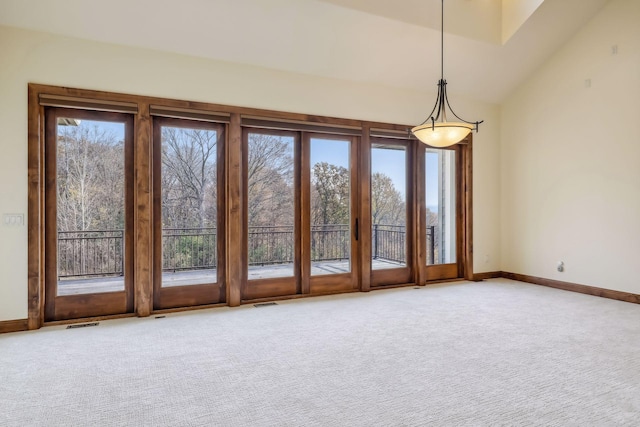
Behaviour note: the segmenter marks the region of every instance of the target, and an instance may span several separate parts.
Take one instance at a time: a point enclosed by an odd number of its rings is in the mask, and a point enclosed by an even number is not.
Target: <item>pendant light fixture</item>
[[[478,125],[484,121],[470,122],[462,119],[456,115],[448,101],[446,87],[447,83],[444,79],[444,0],[442,0],[441,17],[441,78],[438,83],[438,94],[436,103],[429,117],[421,124],[411,129],[411,131],[419,140],[428,145],[434,147],[446,147],[451,146],[461,141],[473,130],[478,131]],[[447,106],[450,114],[458,120],[452,122],[447,120]]]

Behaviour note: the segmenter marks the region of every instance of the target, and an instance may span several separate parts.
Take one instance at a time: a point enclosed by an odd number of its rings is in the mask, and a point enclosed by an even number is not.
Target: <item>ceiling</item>
[[[424,91],[435,91],[440,74],[440,0],[179,0],[6,0],[0,0],[0,24],[97,41],[147,48],[318,76]],[[517,0],[535,4],[527,18],[512,29],[510,37],[505,37],[504,5],[516,0],[446,0],[445,5],[445,55],[444,72],[450,94],[458,94],[489,103],[499,103],[516,87],[539,67],[609,0]]]

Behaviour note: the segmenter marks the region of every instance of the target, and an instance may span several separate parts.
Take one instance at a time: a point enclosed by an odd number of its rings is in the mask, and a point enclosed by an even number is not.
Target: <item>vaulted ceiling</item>
[[[319,76],[425,91],[435,91],[440,74],[440,0],[179,0],[0,0],[0,24],[104,42],[140,47]],[[451,92],[489,103],[499,103],[515,88],[547,60],[609,0],[445,0],[445,55],[444,72]]]

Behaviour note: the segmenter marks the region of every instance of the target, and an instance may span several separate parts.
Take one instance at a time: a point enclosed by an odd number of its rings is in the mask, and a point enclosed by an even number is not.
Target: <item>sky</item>
[[[124,123],[118,122],[99,121],[87,120],[79,120],[80,126],[85,127],[90,127],[97,126],[101,129],[104,129],[112,132],[115,137],[120,140],[124,139]]]

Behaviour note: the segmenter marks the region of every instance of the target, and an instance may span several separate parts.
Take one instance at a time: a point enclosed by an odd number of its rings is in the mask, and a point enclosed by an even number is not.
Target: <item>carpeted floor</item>
[[[640,425],[640,305],[638,305],[499,279],[477,283],[458,283],[417,289],[408,288],[286,301],[263,307],[246,306],[187,312],[156,318],[103,321],[96,327],[73,329],[52,326],[31,332],[0,335],[0,426],[460,426],[509,425],[591,426]]]

